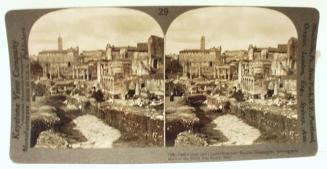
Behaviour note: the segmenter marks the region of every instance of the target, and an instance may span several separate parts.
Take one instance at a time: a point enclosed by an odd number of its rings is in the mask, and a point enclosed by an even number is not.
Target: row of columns
[[[231,74],[231,69],[229,68],[222,68],[218,66],[214,66],[214,79],[224,79],[231,80],[232,75]],[[187,76],[187,72],[188,74],[189,72],[191,81],[193,76],[194,71],[197,73],[194,73],[200,77],[201,75],[201,66],[193,67],[194,68],[193,70],[191,66],[188,66],[185,62],[183,65],[183,75],[186,76]]]
[[[220,79],[228,79],[226,80],[230,81],[232,76],[231,73],[231,69],[229,68],[223,68],[216,66],[214,66],[214,78],[217,79],[217,78]]]
[[[89,69],[90,68],[86,67],[81,68],[73,66],[73,79],[78,79],[82,78],[84,80],[89,80],[90,78],[90,74]],[[49,72],[49,79],[52,80],[55,74],[58,79],[61,79],[60,68],[59,64],[54,71],[53,69],[49,68],[49,65],[44,65],[43,68],[43,77],[46,77],[46,79]]]
[[[252,93],[253,95],[254,91],[255,81],[254,77],[242,77],[242,83],[241,81],[242,90],[246,92],[247,93]]]
[[[183,69],[183,75],[186,76],[187,76],[187,72],[188,73],[190,74],[190,78],[192,81],[193,74],[192,67],[190,66],[188,66],[185,62],[183,66],[182,65]],[[198,66],[193,66],[194,69],[195,67],[195,70],[194,70],[196,74],[199,78],[201,75],[201,67],[200,65]]]
[[[114,94],[115,90],[114,80],[115,82],[115,80],[113,76],[102,76],[101,79],[101,85],[103,90],[104,88],[104,90]]]
[[[73,79],[78,79],[82,78],[84,80],[89,80],[90,78],[89,69],[88,67],[84,68],[83,66],[83,68],[75,67],[74,65],[73,70]]]
[[[49,72],[49,78],[51,81],[53,77],[56,73],[57,74],[57,78],[60,79],[61,79],[60,70],[60,66],[57,66],[56,70],[54,71],[47,67],[49,66],[45,65],[43,67],[43,77],[46,77],[47,79],[47,75]]]

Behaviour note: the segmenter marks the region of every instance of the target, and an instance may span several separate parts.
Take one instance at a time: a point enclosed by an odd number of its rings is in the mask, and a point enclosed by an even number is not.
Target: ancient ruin
[[[205,48],[205,38],[203,35],[200,39],[200,44],[198,49],[188,49],[180,50],[178,54],[166,55],[166,137],[167,146],[210,146],[233,145],[245,145],[270,142],[271,143],[294,143],[298,141],[297,118],[297,98],[296,77],[297,39],[293,37],[283,44],[276,44],[276,47],[258,47],[252,44],[249,45],[248,49],[232,50],[223,50],[222,46],[217,47]]]
[[[58,49],[44,50],[40,51],[35,60],[31,59],[32,87],[32,106],[31,147],[62,148],[95,148],[163,146],[163,131],[164,120],[163,116],[164,100],[163,58],[164,46],[163,38],[152,35],[143,42],[138,43],[134,46],[117,46],[109,43],[100,50],[84,50],[80,52],[79,47],[65,49],[63,37],[58,36]]]

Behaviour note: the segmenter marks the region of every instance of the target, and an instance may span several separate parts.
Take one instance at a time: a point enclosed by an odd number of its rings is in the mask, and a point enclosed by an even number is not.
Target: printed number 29
[[[158,15],[165,16],[169,15],[168,14],[168,8],[158,8]]]

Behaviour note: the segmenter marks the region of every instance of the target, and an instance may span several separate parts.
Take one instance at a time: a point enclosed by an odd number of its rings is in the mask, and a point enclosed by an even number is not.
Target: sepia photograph
[[[44,15],[36,21],[31,29],[28,40],[31,81],[31,110],[30,147],[37,148],[69,149],[82,148],[119,148],[142,147],[162,147],[164,142],[164,37],[160,26],[150,15],[134,9],[122,8],[77,8],[69,9],[55,10]]]
[[[166,38],[165,67],[165,118],[166,146],[184,147],[189,146],[222,146],[268,144],[280,143],[285,144],[299,143],[297,100],[297,31],[292,21],[285,15],[278,11],[266,8],[248,7],[208,7],[190,10],[178,16],[171,24],[167,31]]]
[[[58,164],[112,164],[193,163],[244,160],[251,160],[314,156],[321,152],[321,134],[317,133],[321,118],[317,112],[319,107],[316,94],[324,95],[317,88],[321,56],[320,50],[316,50],[318,29],[321,24],[321,10],[310,7],[272,5],[239,6],[185,5],[168,6],[160,5],[143,5],[123,4],[115,6],[109,3],[96,5],[54,5],[25,8],[9,9],[4,14],[5,27],[8,49],[4,49],[3,55],[9,55],[7,66],[7,89],[2,88],[10,98],[3,98],[8,104],[3,106],[9,128],[6,135],[11,138],[7,141],[8,159],[15,164],[45,163]]]

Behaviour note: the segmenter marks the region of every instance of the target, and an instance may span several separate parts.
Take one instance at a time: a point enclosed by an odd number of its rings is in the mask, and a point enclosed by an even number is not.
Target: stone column
[[[75,66],[73,64],[73,79],[75,79]]]
[[[252,82],[252,92],[254,95],[254,87],[255,87],[254,83],[255,81],[253,77]]]
[[[183,63],[183,76],[185,76],[185,63]]]
[[[97,62],[97,81],[100,85],[101,79],[101,69],[100,62]]]
[[[45,76],[47,79],[47,75],[48,69],[47,65],[45,65]]]
[[[229,67],[228,72],[228,81],[230,81],[231,77],[231,71]]]
[[[58,79],[60,79],[60,67],[58,65],[57,70]]]
[[[77,79],[79,79],[79,69],[78,68],[76,69]]]
[[[240,83],[241,82],[242,74],[242,62],[239,62],[238,67],[238,82]]]
[[[113,76],[112,78],[112,83],[113,93],[112,91],[113,95],[113,99],[114,101],[115,88],[114,84],[114,80],[115,80]]]
[[[46,77],[46,74],[45,69],[46,69],[44,64],[43,69],[43,77]]]
[[[279,81],[278,83],[279,79],[278,81],[274,83],[274,95],[278,95],[278,93]]]
[[[249,82],[248,84],[248,78],[245,79],[245,84],[247,93],[249,93],[249,89],[248,86]]]
[[[89,68],[87,66],[87,73],[86,71],[87,75],[87,80],[89,80]]]
[[[88,79],[87,78],[87,72],[85,68],[84,70],[84,80]]]
[[[215,80],[217,75],[215,74],[217,73],[216,70],[216,66],[214,66],[214,78]]]
[[[135,85],[135,95],[138,95],[136,96],[140,95],[140,88],[139,81],[137,81]]]

